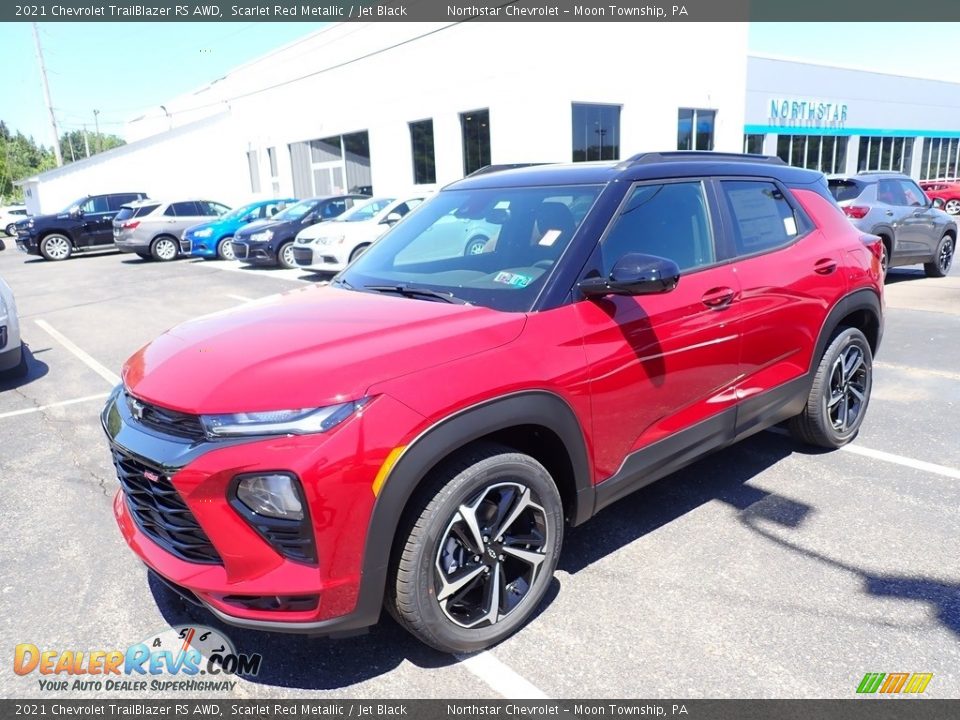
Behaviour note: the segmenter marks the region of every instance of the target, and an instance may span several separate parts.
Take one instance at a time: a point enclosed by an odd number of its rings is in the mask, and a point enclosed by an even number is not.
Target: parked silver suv
[[[942,210],[943,200],[930,200],[914,180],[904,174],[885,172],[864,172],[853,176],[831,176],[828,180],[829,189],[844,212],[859,230],[882,237],[885,252],[882,261],[884,273],[890,267],[902,266],[922,263],[928,277],[943,277],[949,273],[957,241],[957,224],[951,216]]]
[[[188,200],[173,202],[160,202],[153,200],[144,200],[124,205],[113,220],[113,236],[115,246],[122,252],[133,252],[145,259],[167,261],[176,258],[180,250],[179,238],[186,228],[222,215],[229,211],[229,207],[220,203],[203,200]]]

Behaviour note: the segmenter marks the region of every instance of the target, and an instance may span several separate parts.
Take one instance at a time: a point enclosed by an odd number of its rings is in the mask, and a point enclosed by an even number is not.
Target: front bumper
[[[180,251],[182,255],[196,257],[214,257],[217,255],[216,246],[216,240],[212,235],[207,237],[196,237],[190,236],[182,237],[179,241]]]
[[[294,259],[298,266],[318,272],[337,272],[345,268],[347,263],[331,249],[325,246],[311,246],[295,245],[293,249]]]
[[[24,233],[18,230],[18,234],[16,236],[16,245],[20,251],[35,255],[40,255],[39,248],[39,244],[36,237],[32,234]]]
[[[235,240],[231,242],[236,259],[244,263],[251,264],[268,264],[272,265],[277,263],[277,259],[276,250],[272,247],[270,243],[264,242],[256,243],[248,241],[239,241]]]
[[[101,417],[116,462],[117,453],[140,461],[174,489],[216,551],[220,561],[191,562],[177,556],[142,527],[123,488],[116,494],[112,508],[125,541],[147,566],[167,582],[200,601],[225,622],[255,628],[315,634],[347,632],[376,623],[379,616],[379,603],[359,603],[365,538],[375,499],[371,487],[379,467],[371,458],[385,458],[389,451],[387,436],[395,435],[395,414],[412,412],[385,397],[376,400],[387,413],[381,430],[358,432],[361,417],[352,417],[326,434],[212,441],[177,438],[158,432],[134,419],[119,387],[110,397]],[[307,506],[318,559],[316,563],[297,562],[280,554],[228,503],[229,488],[236,475],[260,471],[286,471],[298,476]],[[310,609],[260,609],[247,601],[279,597],[310,598]],[[358,446],[368,446],[379,434],[381,447],[358,453]]]

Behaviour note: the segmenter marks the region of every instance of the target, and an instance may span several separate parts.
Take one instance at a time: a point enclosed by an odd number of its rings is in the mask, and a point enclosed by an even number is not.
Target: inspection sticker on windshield
[[[550,229],[542,236],[538,243],[541,246],[551,247],[561,235],[561,231],[556,229]]]
[[[494,282],[510,285],[516,287],[526,287],[533,279],[529,276],[504,271],[500,271],[493,279]]]

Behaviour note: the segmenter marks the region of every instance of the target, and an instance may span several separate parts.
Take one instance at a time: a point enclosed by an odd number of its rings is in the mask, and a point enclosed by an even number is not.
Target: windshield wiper
[[[454,304],[468,304],[467,301],[457,297],[451,293],[406,285],[364,285],[362,289],[367,291],[389,293],[396,293],[406,297],[421,297],[433,299]]]

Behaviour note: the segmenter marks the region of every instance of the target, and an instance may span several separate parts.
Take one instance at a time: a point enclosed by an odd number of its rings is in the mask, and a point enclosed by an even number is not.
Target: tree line
[[[13,133],[4,122],[0,119],[0,204],[16,203],[23,201],[23,189],[13,184],[17,181],[56,167],[56,161],[53,147],[37,143],[32,136],[27,136],[20,132]],[[110,134],[72,130],[61,135],[60,146],[64,165],[125,144],[124,140],[116,135]]]

